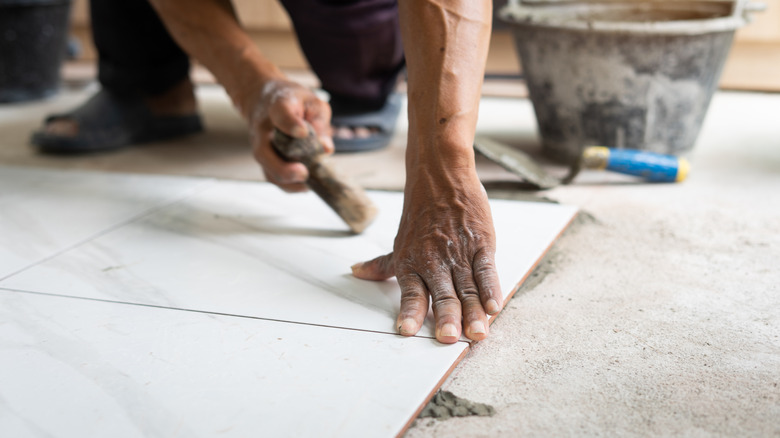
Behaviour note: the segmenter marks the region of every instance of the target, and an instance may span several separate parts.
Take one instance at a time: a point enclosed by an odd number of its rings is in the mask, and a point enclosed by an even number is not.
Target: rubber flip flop
[[[377,150],[386,147],[390,142],[394,133],[398,116],[402,105],[401,95],[393,92],[388,98],[383,107],[375,111],[364,113],[339,113],[338,106],[334,105],[334,114],[331,121],[333,127],[348,127],[353,128],[358,127],[377,128],[376,132],[365,138],[333,138],[336,152],[353,152]]]
[[[203,131],[203,126],[199,115],[173,116],[157,116],[151,113],[142,100],[137,97],[120,97],[106,90],[101,90],[81,106],[69,113],[58,114],[47,117],[45,124],[58,120],[74,120],[78,125],[78,134],[74,137],[49,134],[42,130],[33,133],[31,141],[41,152],[56,154],[75,154],[118,149],[128,145],[168,139]]]

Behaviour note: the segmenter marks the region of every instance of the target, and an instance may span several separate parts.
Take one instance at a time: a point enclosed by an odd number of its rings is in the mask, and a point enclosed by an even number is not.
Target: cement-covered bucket
[[[593,145],[647,150],[666,154],[685,155],[692,150],[733,40],[735,30],[745,25],[750,11],[761,9],[763,5],[739,1],[702,0],[698,1],[515,1],[501,11],[501,17],[512,25],[517,48],[537,118],[545,154],[558,161],[569,162],[579,156],[582,146]]]
[[[15,102],[36,99],[52,95],[57,91],[60,81],[60,68],[66,53],[67,35],[71,0],[0,0],[0,102]]]

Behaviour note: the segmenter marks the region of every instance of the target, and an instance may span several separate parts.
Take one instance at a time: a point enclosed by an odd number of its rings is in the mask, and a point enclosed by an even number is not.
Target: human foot
[[[339,105],[333,105],[333,115],[331,121],[333,129],[333,136],[336,152],[353,152],[374,150],[386,147],[392,138],[397,120],[401,107],[401,97],[397,94],[391,94],[383,106],[376,110],[366,112],[350,111],[340,111]]]
[[[202,127],[197,111],[197,105],[192,82],[187,78],[160,95],[141,97],[129,96],[118,96],[106,90],[102,90],[81,106],[69,113],[51,116],[45,121],[43,129],[33,134],[32,141],[42,152],[57,153],[76,153],[115,149],[131,144],[166,139],[201,131]]]
[[[354,127],[350,126],[333,126],[333,137],[336,138],[345,140],[358,139],[363,139],[368,138],[377,133],[380,132],[380,128],[371,126],[369,127],[358,126]]]

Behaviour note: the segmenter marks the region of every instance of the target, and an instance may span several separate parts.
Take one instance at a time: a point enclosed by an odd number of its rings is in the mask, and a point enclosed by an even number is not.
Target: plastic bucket
[[[746,24],[748,11],[761,9],[742,1],[607,1],[603,2],[539,1],[512,2],[501,11],[501,17],[511,25],[536,115],[545,155],[557,161],[568,162],[579,157],[583,146],[594,145],[645,150],[672,155],[686,155],[692,150],[722,70],[736,30]]]
[[[60,86],[60,68],[66,52],[70,8],[71,0],[0,0],[0,102],[14,102],[38,99],[54,94]]]

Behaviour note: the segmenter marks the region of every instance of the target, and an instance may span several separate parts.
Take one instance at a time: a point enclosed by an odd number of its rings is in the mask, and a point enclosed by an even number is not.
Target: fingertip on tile
[[[500,311],[500,307],[496,300],[494,299],[489,299],[486,304],[485,306],[485,310],[488,314],[492,315],[496,314]]]
[[[361,269],[364,265],[364,262],[360,262],[353,264],[351,267],[351,271],[354,277],[359,277],[358,275]]]
[[[399,333],[404,336],[414,336],[419,330],[418,324],[414,319],[410,318],[405,318],[399,323],[398,328]]]

